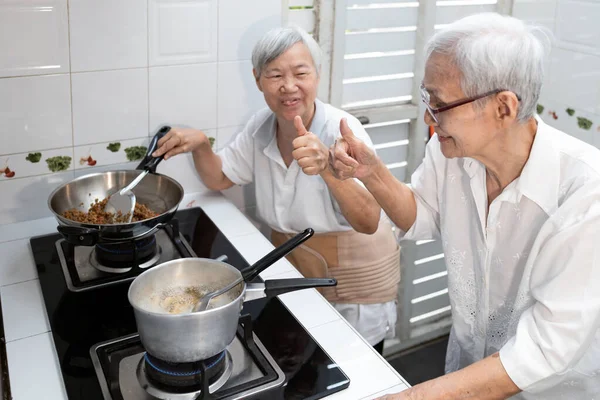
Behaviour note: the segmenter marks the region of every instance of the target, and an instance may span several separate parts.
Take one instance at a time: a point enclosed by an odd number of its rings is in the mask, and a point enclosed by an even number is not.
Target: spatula
[[[207,293],[202,297],[199,300],[194,307],[191,312],[197,312],[206,310],[210,301],[215,297],[225,293],[232,289],[240,283],[242,282],[244,276],[240,276],[240,277],[224,287],[215,291]]]
[[[147,174],[156,170],[156,166],[163,160],[163,156],[157,157],[151,157],[152,152],[156,150],[158,140],[168,133],[171,127],[165,126],[160,129],[153,139],[149,147],[144,164],[144,171],[140,174],[130,183],[125,187],[119,190],[110,196],[104,209],[106,212],[116,214],[120,212],[123,216],[128,215],[127,223],[131,223],[134,213],[136,201],[136,197],[132,190],[138,185]]]

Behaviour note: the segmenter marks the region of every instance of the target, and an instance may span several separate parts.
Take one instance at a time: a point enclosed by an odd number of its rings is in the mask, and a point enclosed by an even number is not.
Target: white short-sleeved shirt
[[[471,158],[446,159],[442,153],[436,135],[430,140],[423,163],[413,175],[411,182],[417,205],[417,220],[405,235],[405,239],[426,239],[441,238],[448,271],[448,285],[453,321],[446,361],[446,372],[455,371],[499,351],[501,361],[510,377],[523,392],[513,398],[533,400],[583,400],[600,399],[600,151],[564,133],[550,127],[538,119],[538,128],[529,158],[520,176],[505,188],[491,204],[487,215],[486,171],[484,165]]]
[[[273,229],[286,233],[298,233],[311,226],[318,233],[347,231],[353,229],[342,214],[338,204],[321,177],[305,175],[295,160],[286,168],[278,147],[276,137],[277,120],[275,114],[267,108],[256,113],[230,144],[218,153],[222,160],[224,174],[235,184],[242,185],[254,182],[256,191],[257,215]],[[340,135],[339,125],[342,118],[346,118],[353,134],[372,148],[372,141],[358,120],[352,115],[316,100],[316,106],[313,120],[308,130],[318,136],[325,146],[330,147]]]
[[[276,137],[276,117],[270,109],[266,108],[256,113],[230,144],[218,153],[221,158],[223,173],[235,184],[242,185],[254,182],[258,217],[273,229],[286,233],[298,233],[310,227],[319,233],[347,231],[353,229],[341,212],[339,205],[320,176],[309,176],[303,173],[295,159],[287,169],[278,148]],[[379,304],[333,304],[336,308],[372,346],[387,337],[393,337],[397,318],[395,301]],[[327,147],[331,146],[340,135],[340,122],[342,118],[346,119],[355,136],[373,148],[372,141],[359,121],[348,113],[316,100],[315,114],[309,130],[316,135]]]

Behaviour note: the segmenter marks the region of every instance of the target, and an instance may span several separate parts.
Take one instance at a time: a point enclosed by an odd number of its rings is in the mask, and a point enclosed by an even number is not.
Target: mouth
[[[285,99],[281,101],[281,104],[286,107],[293,107],[300,103],[300,99],[298,98],[292,98],[290,99]]]
[[[443,143],[448,141],[453,138],[450,136],[448,136],[442,135],[438,133],[438,139],[440,143]]]

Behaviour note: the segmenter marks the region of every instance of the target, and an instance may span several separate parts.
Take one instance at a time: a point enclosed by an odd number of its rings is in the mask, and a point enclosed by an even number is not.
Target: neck
[[[288,120],[281,118],[277,115],[277,139],[292,142],[298,135],[293,120]],[[316,106],[313,102],[313,106],[309,113],[305,113],[307,114],[302,116],[301,115],[303,123],[307,130],[309,129],[315,114]]]
[[[537,123],[533,117],[525,124],[515,124],[499,134],[500,140],[493,140],[480,156],[473,157],[485,165],[488,176],[502,190],[520,175],[528,159],[535,137],[537,129]]]

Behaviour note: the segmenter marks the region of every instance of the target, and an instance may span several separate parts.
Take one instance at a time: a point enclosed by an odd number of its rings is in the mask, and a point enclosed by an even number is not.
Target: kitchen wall
[[[600,0],[515,0],[513,15],[522,19],[539,23],[551,30],[554,38],[551,55],[547,63],[546,78],[539,103],[538,111],[545,122],[561,130],[600,148],[600,23]]]
[[[0,3],[0,165],[0,225],[48,216],[47,197],[54,188],[79,176],[96,171],[134,167],[139,146],[147,146],[149,139],[163,124],[200,128],[216,139],[215,146],[221,148],[237,132],[253,112],[265,106],[262,95],[256,88],[251,72],[251,47],[264,32],[282,24],[282,0],[243,1],[239,0],[12,0]],[[163,163],[158,171],[175,177],[190,192],[205,190],[195,174],[191,158],[180,156]],[[241,207],[251,206],[238,187],[227,194]]]

